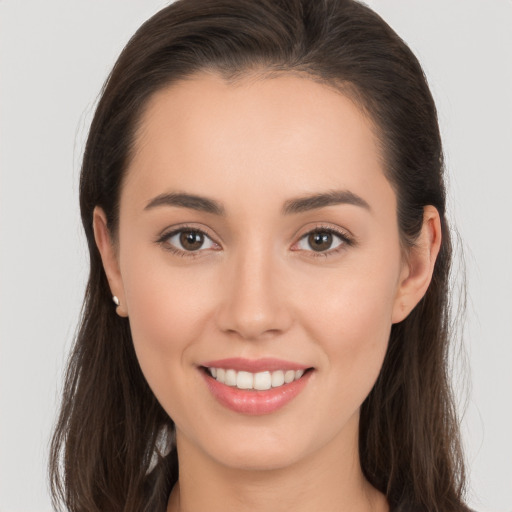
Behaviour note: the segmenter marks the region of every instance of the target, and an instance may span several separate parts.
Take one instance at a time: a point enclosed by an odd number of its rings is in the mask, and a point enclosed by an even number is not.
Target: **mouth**
[[[275,359],[262,359],[255,361],[240,359],[228,359],[203,364],[199,368],[212,395],[220,404],[234,412],[251,415],[260,415],[272,413],[283,407],[300,394],[307,384],[314,372],[314,368]]]
[[[227,369],[218,367],[201,367],[207,374],[218,382],[227,386],[234,387],[240,390],[266,391],[271,389],[280,388],[302,378],[306,372],[312,371],[314,368],[300,369],[295,370],[291,369],[287,370],[282,369],[273,371],[267,370],[254,373],[240,370],[240,371],[230,368]]]

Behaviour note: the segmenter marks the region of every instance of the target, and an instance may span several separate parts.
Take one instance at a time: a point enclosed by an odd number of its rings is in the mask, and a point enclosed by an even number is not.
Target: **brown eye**
[[[308,235],[308,243],[311,248],[315,251],[319,252],[320,251],[325,251],[331,248],[333,241],[333,234],[328,232],[313,232]]]
[[[204,237],[203,233],[196,231],[181,231],[179,238],[180,243],[184,250],[190,251],[194,251],[200,249],[204,242]]]
[[[180,229],[168,234],[163,235],[159,240],[166,248],[174,252],[184,255],[192,253],[198,253],[207,250],[219,250],[220,248],[207,234],[200,230],[196,229]]]
[[[337,249],[342,249],[344,245],[348,246],[352,245],[351,239],[346,235],[333,229],[325,228],[319,228],[303,235],[297,243],[294,250],[299,250],[312,253],[310,252],[321,254],[326,256],[337,252]]]

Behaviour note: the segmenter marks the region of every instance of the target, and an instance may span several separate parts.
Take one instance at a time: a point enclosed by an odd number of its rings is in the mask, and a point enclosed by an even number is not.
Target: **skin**
[[[372,123],[348,97],[306,78],[285,74],[273,78],[251,77],[230,85],[217,75],[202,73],[154,94],[145,110],[121,194],[119,233],[114,243],[100,207],[94,213],[95,235],[113,294],[119,298],[118,314],[129,317],[136,352],[144,375],[162,406],[175,421],[181,476],[170,497],[168,511],[256,511],[303,510],[342,511],[389,510],[385,498],[364,479],[358,457],[359,408],[377,379],[386,351],[391,325],[404,319],[424,294],[429,285],[441,238],[439,216],[434,207],[425,207],[423,228],[415,247],[404,257],[397,224],[395,194],[385,176]],[[276,357],[315,368],[302,392],[282,408],[267,415],[249,416],[226,409],[213,398],[198,367],[201,362],[231,357]],[[342,203],[285,215],[282,208],[288,200],[337,190],[349,191],[363,199],[369,207]],[[225,216],[169,204],[146,208],[153,198],[178,191],[211,198],[224,206]],[[209,235],[201,249],[178,255],[168,248],[180,247],[176,237],[162,240],[162,235],[183,226],[204,231]],[[306,235],[316,229],[334,229],[351,238],[350,244],[334,235],[332,247],[322,252],[313,251]]]

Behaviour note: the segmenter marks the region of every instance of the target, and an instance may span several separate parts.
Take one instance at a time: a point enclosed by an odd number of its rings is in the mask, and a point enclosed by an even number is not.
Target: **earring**
[[[112,299],[116,306],[119,306],[120,304],[120,302],[117,296],[114,295],[112,298]]]

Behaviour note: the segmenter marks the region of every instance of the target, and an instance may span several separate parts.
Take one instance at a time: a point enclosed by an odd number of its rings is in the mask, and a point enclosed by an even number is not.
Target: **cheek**
[[[379,374],[387,349],[392,323],[393,302],[397,289],[397,281],[398,269],[396,264],[390,265],[373,261],[371,266],[363,265],[340,271],[330,279],[323,281],[323,286],[309,287],[312,291],[306,298],[310,307],[303,309],[304,324],[309,332],[309,338],[315,340],[325,355],[324,365],[328,368],[329,387],[334,390],[339,403],[350,404],[349,409],[357,409],[371,390]]]
[[[355,349],[362,345],[378,343],[382,343],[382,337],[386,342],[391,326],[394,301],[398,288],[398,278],[400,270],[399,255],[395,258],[390,255],[386,258],[374,257],[371,253],[368,257],[361,258],[355,257],[337,268],[333,268],[328,275],[313,274],[307,277],[308,281],[300,286],[309,293],[303,295],[302,304],[309,306],[303,310],[311,319],[310,325],[312,329],[326,329],[337,346],[345,346],[345,340],[349,349],[348,340],[357,341]],[[300,289],[295,292],[300,295]]]
[[[190,353],[195,341],[200,339],[204,324],[198,322],[198,317],[204,317],[208,299],[203,286],[205,276],[183,272],[166,264],[166,257],[152,258],[150,254],[136,253],[135,251],[125,258],[123,280],[133,341],[139,364],[150,386],[158,397],[160,390],[168,386],[169,380],[182,374],[182,369],[193,364]]]
[[[348,387],[358,388],[358,383],[372,385],[380,370],[387,348],[391,326],[391,309],[387,300],[380,300],[376,288],[366,291],[361,285],[353,288],[347,284],[345,288],[348,294],[317,309],[315,316],[317,324],[326,326],[325,332],[317,332],[316,339],[322,340],[324,350],[329,357],[329,366],[341,369]]]

